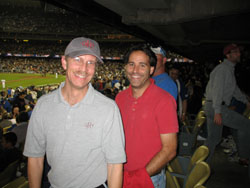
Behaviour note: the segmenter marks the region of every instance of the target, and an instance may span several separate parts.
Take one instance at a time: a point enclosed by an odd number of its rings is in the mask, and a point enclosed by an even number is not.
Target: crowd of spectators
[[[51,56],[58,55],[62,55],[64,54],[65,46],[67,45],[68,41],[31,41],[25,42],[21,40],[7,40],[3,41],[4,40],[0,41],[0,54],[4,55],[9,53],[14,54],[30,54],[31,56],[40,55],[46,55]],[[134,42],[99,42],[99,43],[101,50],[101,55],[105,58],[109,59],[110,58],[116,57],[121,58],[126,51],[128,49],[133,45],[138,44]]]
[[[31,33],[38,32],[42,34],[48,33],[53,34],[82,34],[80,35],[86,34],[123,34],[117,30],[106,25],[98,23],[98,31],[97,29],[97,25],[92,23],[93,21],[89,17],[72,13],[68,11],[56,11],[58,12],[50,11],[46,11],[41,7],[26,7],[24,12],[23,8],[5,6],[1,6],[0,9],[1,10],[0,17],[0,22],[2,23],[0,26],[0,31],[9,32],[24,32]]]
[[[35,73],[42,74],[44,73],[49,74],[53,74],[57,73],[60,74],[64,74],[64,71],[60,63],[60,59],[46,58],[26,58],[10,57],[6,57],[4,58],[0,58],[0,72],[20,73]]]

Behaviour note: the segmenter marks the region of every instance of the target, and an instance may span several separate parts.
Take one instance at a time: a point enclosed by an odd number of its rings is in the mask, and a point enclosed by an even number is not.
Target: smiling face
[[[82,55],[74,58],[68,57],[63,56],[61,61],[63,67],[66,71],[66,77],[65,86],[66,86],[70,89],[80,90],[87,91],[88,87],[88,83],[90,82],[94,75],[97,62],[97,58],[95,56],[91,55]]]
[[[148,56],[142,51],[135,51],[130,54],[130,55],[127,63],[125,67],[126,76],[130,82],[132,89],[139,90],[143,92],[144,92],[146,88],[150,85],[150,76],[153,72],[154,69],[155,68],[150,66],[150,61],[149,56]]]

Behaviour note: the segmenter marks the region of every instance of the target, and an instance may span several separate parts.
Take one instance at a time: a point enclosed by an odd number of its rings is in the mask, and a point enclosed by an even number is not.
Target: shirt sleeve
[[[27,156],[28,157],[41,157],[45,155],[45,151],[46,141],[45,137],[43,124],[42,117],[43,114],[39,113],[40,103],[37,103],[32,113],[29,123],[27,133],[24,150],[23,155]]]
[[[171,96],[170,96],[166,98],[162,98],[162,100],[156,108],[155,114],[156,112],[156,120],[158,124],[160,132],[160,134],[175,133],[177,133],[179,130],[177,115],[176,107],[176,103],[173,97]]]
[[[119,110],[116,104],[115,103],[112,113],[109,113],[107,117],[107,121],[105,123],[105,127],[102,140],[103,150],[105,154],[106,159],[108,163],[122,163],[126,162],[125,145],[125,141],[123,127],[121,118]]]

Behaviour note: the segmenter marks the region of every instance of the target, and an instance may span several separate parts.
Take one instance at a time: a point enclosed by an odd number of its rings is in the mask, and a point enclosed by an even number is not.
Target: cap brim
[[[83,50],[85,51],[81,50],[72,52],[73,53],[65,54],[65,56],[73,57],[71,58],[77,57],[83,55],[92,55],[96,57],[101,63],[104,63],[100,56],[99,56],[91,51],[92,50],[86,49]]]

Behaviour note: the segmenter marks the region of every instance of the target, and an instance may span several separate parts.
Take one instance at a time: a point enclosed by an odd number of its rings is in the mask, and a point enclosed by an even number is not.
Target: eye
[[[128,66],[134,66],[134,64],[132,63],[128,63]]]
[[[75,62],[80,62],[80,58],[79,57],[75,57],[73,58]]]
[[[87,61],[87,64],[90,65],[95,65],[97,63],[94,61]]]

